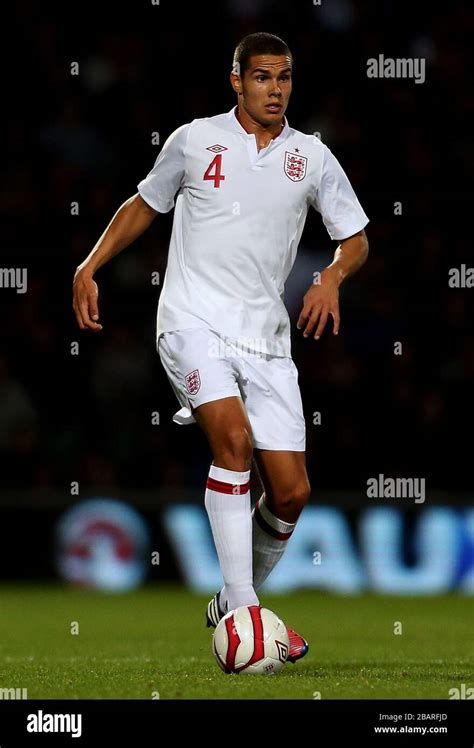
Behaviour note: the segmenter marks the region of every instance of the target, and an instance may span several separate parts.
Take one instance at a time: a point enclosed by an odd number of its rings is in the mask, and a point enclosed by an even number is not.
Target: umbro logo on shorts
[[[186,389],[188,393],[194,395],[200,390],[201,382],[198,368],[185,376]]]

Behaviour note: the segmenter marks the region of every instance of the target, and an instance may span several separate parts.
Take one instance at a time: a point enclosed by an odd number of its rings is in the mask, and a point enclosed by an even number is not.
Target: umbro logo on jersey
[[[287,152],[285,152],[285,158],[284,167],[285,173],[288,177],[290,179],[295,182],[300,181],[305,178],[307,166],[307,159],[306,157]]]
[[[228,148],[220,145],[218,144],[205,148],[215,153],[219,153],[223,151],[228,150]]]

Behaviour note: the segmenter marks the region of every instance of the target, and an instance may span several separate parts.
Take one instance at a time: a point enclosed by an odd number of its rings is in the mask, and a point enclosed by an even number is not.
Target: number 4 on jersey
[[[225,180],[225,176],[221,174],[222,162],[222,154],[217,154],[214,158],[208,167],[203,177],[203,180],[209,180],[214,181],[214,187],[216,188],[220,187],[220,182]]]

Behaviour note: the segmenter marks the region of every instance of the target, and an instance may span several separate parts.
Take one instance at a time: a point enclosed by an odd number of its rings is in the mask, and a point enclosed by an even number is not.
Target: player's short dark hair
[[[233,60],[233,70],[243,77],[245,70],[249,68],[251,56],[256,55],[268,54],[277,55],[288,55],[293,65],[293,57],[287,44],[279,37],[273,34],[265,32],[256,32],[246,36],[240,41],[235,50]]]

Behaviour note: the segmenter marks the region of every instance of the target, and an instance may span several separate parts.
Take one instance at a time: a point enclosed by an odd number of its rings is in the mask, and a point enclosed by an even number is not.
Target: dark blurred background
[[[236,102],[228,80],[234,48],[243,35],[263,29],[283,37],[295,55],[294,88],[287,115],[290,125],[304,132],[318,132],[343,165],[368,216],[369,260],[341,289],[342,328],[335,340],[328,329],[319,342],[303,339],[295,324],[314,271],[328,264],[336,247],[314,210],[309,215],[296,263],[288,282],[287,301],[293,324],[292,355],[298,368],[307,424],[307,462],[315,504],[326,491],[364,492],[367,478],[374,475],[425,477],[427,489],[471,503],[474,341],[472,322],[472,289],[449,287],[449,269],[471,263],[472,243],[467,223],[472,209],[473,135],[472,47],[467,44],[474,31],[474,9],[452,2],[449,6],[395,1],[332,0],[289,2],[227,0],[221,3],[183,4],[162,1],[159,5],[104,3],[99,6],[69,5],[50,11],[30,1],[22,3],[17,20],[18,48],[6,77],[4,100],[8,110],[2,194],[2,267],[27,267],[27,293],[1,288],[3,322],[0,361],[0,450],[4,513],[20,505],[23,490],[25,508],[46,505],[48,496],[63,496],[67,505],[72,481],[79,481],[81,498],[96,490],[163,496],[178,491],[203,491],[212,454],[198,425],[180,427],[170,421],[178,406],[155,350],[155,316],[160,287],[150,282],[153,271],[164,277],[173,212],[158,216],[148,233],[97,273],[102,332],[95,335],[79,331],[72,308],[72,280],[76,266],[84,260],[117,209],[151,168],[162,144],[176,127],[195,118],[227,112]],[[424,57],[427,80],[367,78],[367,60],[380,54],[393,58]],[[321,412],[322,425],[312,425],[315,411]],[[70,75],[72,62],[79,62],[79,75]],[[395,342],[402,342],[402,355],[394,355]],[[152,425],[152,412],[159,412],[160,425]],[[3,522],[3,536],[9,537],[11,525]],[[79,215],[70,215],[73,202],[78,202]],[[75,340],[79,343],[79,356],[70,352]],[[160,146],[151,142],[158,131]]]

